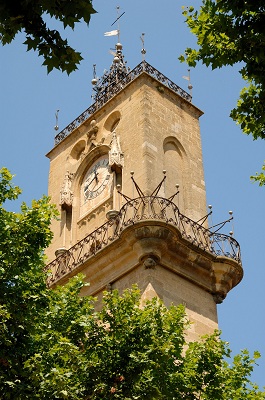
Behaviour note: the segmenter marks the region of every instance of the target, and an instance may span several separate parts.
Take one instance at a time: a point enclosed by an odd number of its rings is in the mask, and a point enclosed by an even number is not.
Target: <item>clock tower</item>
[[[127,66],[122,53],[122,45],[118,42],[111,69],[99,79],[95,75],[92,81],[94,92],[94,103],[55,137],[55,147],[46,155],[50,158],[49,195],[60,211],[60,218],[52,223],[54,238],[47,252],[49,273],[48,284],[52,287],[63,284],[72,276],[80,272],[91,285],[83,289],[83,295],[91,294],[101,298],[103,291],[116,288],[122,290],[137,283],[142,292],[143,300],[156,296],[160,297],[166,305],[183,303],[193,324],[188,336],[192,339],[218,328],[216,304],[221,303],[232,288],[239,283],[243,275],[239,245],[232,236],[220,233],[219,226],[209,230],[208,224],[199,121],[202,111],[192,104],[191,96],[144,60],[131,71]]]

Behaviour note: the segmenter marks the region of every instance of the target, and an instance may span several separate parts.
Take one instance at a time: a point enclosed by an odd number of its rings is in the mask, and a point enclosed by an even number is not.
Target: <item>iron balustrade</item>
[[[145,72],[151,76],[155,79],[163,84],[186,100],[191,102],[192,98],[187,92],[182,89],[172,81],[145,61],[142,61],[122,79],[117,81],[115,80],[106,87],[101,96],[97,97],[96,101],[87,109],[79,116],[55,136],[55,145],[59,144],[62,140],[68,136],[71,132],[79,126],[113,97],[127,86],[131,82],[136,79],[139,75]]]
[[[125,228],[136,224],[141,221],[154,221],[159,220],[176,227],[182,237],[195,246],[216,256],[224,256],[232,259],[241,264],[240,246],[234,238],[226,234],[212,232],[208,229],[184,215],[180,213],[178,207],[170,200],[160,197],[147,196],[134,199],[127,202],[116,215],[116,217],[111,219],[76,244],[68,250],[66,250],[46,267],[44,272],[48,272],[47,284],[51,285],[80,266],[87,260],[119,237],[121,233]]]

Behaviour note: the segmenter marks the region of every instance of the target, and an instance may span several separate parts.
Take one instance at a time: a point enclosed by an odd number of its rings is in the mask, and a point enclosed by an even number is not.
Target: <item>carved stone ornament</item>
[[[224,293],[217,293],[219,292],[213,294],[213,296],[214,300],[216,304],[221,304],[225,298],[226,296],[226,294]]]
[[[115,131],[113,131],[111,144],[110,145],[111,148],[109,152],[109,164],[112,170],[114,170],[121,169],[124,165],[124,156],[120,146],[119,138],[117,136]]]
[[[73,193],[71,189],[73,177],[74,177],[74,174],[67,171],[65,175],[63,184],[62,188],[60,192],[60,204],[63,210],[69,210],[72,208],[73,198]]]
[[[144,261],[143,264],[146,270],[147,269],[154,269],[157,264],[157,263],[154,258],[155,257],[149,256],[151,257],[147,257]]]
[[[90,128],[88,132],[87,131],[87,136],[90,142],[89,150],[90,148],[90,150],[98,145],[97,138],[98,129],[99,129],[95,119],[90,122]]]

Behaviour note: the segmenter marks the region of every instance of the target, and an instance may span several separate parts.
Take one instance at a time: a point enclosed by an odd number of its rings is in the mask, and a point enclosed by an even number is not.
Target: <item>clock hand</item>
[[[88,182],[84,188],[85,191],[88,189],[91,184],[96,178],[96,176],[94,176],[89,182],[89,184]]]
[[[96,185],[98,182],[98,172],[94,171],[94,176],[84,188],[85,191],[88,189],[93,181],[96,180]],[[96,186],[95,184],[94,187]]]
[[[94,171],[95,175],[95,179],[98,184],[98,172]]]

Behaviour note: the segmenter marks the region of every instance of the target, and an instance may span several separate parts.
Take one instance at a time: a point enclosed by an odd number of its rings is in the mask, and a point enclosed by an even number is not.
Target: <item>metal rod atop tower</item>
[[[55,115],[56,122],[55,123],[54,130],[57,131],[59,130],[58,119],[58,114],[60,110],[58,109],[57,108]]]
[[[124,11],[120,16],[120,6],[117,6],[116,8],[117,12],[117,16],[116,20],[110,25],[112,26],[117,22],[118,39],[118,42],[120,42],[120,26],[119,21],[121,17],[126,13]]]
[[[142,42],[142,47],[141,51],[142,57],[142,61],[145,61],[145,58],[146,50],[144,46],[144,37],[145,33],[142,33],[141,37],[140,38]]]
[[[188,76],[183,76],[183,80],[184,79],[188,80],[189,84],[188,82],[188,88],[190,92],[190,96],[192,97],[192,91],[193,87],[191,83],[190,73],[190,69],[188,69]]]

